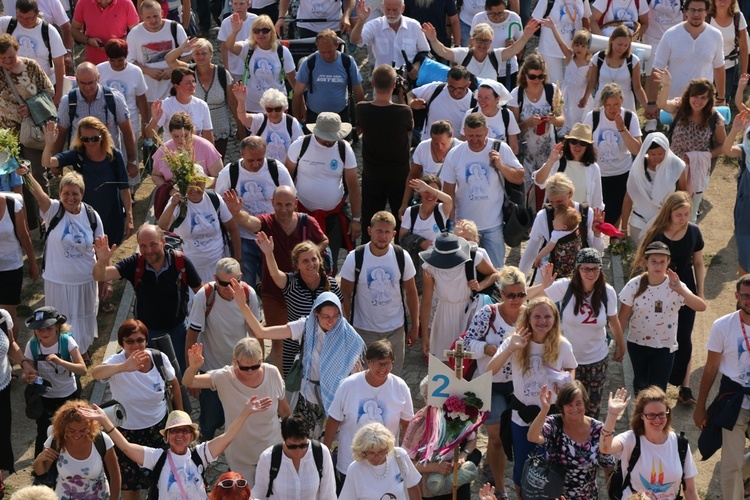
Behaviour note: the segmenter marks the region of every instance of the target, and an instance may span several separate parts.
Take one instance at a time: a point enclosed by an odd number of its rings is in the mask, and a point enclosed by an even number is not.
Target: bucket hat
[[[337,141],[346,137],[352,132],[352,125],[348,123],[342,123],[340,117],[337,113],[327,112],[319,113],[316,123],[307,125],[308,129],[316,136],[321,139],[327,141]]]
[[[46,306],[36,309],[32,316],[26,319],[25,323],[27,327],[33,330],[36,330],[59,324],[64,324],[67,320],[66,316],[59,314],[56,308],[51,306]]]

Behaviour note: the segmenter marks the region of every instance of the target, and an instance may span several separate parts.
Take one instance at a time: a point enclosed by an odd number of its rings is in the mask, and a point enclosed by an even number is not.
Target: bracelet
[[[23,358],[21,362],[20,361],[20,366],[23,367],[24,362],[28,362],[31,363],[31,361],[27,358]]]
[[[115,430],[115,426],[114,426],[109,430],[107,430],[103,428],[104,432],[108,434],[109,434]]]
[[[613,436],[614,434],[614,430],[610,431],[608,431],[602,428],[600,432],[600,433],[602,436],[603,437]]]
[[[622,129],[617,131],[620,133],[622,133],[626,131],[628,129]]]
[[[648,101],[647,104],[649,106],[653,105],[657,105],[657,102],[653,101]]]

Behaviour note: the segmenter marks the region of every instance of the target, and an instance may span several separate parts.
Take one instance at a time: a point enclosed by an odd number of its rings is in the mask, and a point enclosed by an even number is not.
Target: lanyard
[[[171,471],[174,477],[180,491],[181,495],[183,499],[187,500],[188,498],[180,477],[173,461],[171,452],[168,450],[166,450],[167,456],[169,463]]]
[[[748,352],[750,353],[750,341],[746,332],[746,330],[744,322],[742,319],[742,314],[741,311],[738,315],[743,335],[745,341],[745,345]]]

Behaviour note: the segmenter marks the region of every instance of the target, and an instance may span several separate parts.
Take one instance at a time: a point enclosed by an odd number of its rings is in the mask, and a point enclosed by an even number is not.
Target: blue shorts
[[[504,383],[493,383],[492,386],[491,405],[490,414],[485,423],[485,425],[492,425],[499,424],[503,413],[507,409],[509,398],[513,391],[513,385],[512,380]]]

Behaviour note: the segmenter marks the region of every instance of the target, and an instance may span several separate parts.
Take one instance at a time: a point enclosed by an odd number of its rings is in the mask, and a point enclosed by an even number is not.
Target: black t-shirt
[[[456,15],[458,12],[455,0],[434,0],[427,8],[417,6],[416,0],[405,0],[405,8],[404,15],[408,17],[417,20],[421,25],[428,21],[436,28],[437,37],[445,46],[450,47],[449,38],[447,33],[446,24],[447,18]]]
[[[662,233],[656,236],[655,241],[660,241],[664,243],[669,247],[671,254],[670,268],[677,273],[681,281],[685,283],[692,292],[696,293],[696,284],[693,269],[693,254],[704,249],[704,241],[700,230],[696,224],[689,223],[688,229],[685,234],[680,240],[674,241],[670,240]]]
[[[410,150],[410,142],[408,133],[413,130],[413,120],[411,107],[401,104],[394,104],[387,106],[377,106],[369,102],[359,102],[355,109],[358,127],[362,128],[363,136],[363,145],[362,149],[363,161],[363,177],[373,176],[381,180],[384,174],[392,174],[405,177],[408,173],[410,168],[409,156]]]
[[[187,288],[198,288],[201,284],[201,280],[195,268],[188,258],[184,257],[188,287],[183,286],[183,282],[175,265],[173,252],[168,250],[166,267],[158,275],[144,262],[144,271],[136,291],[136,298],[135,317],[141,321],[150,329],[164,330],[173,328],[184,321],[188,312],[187,308],[189,292]],[[135,272],[138,262],[139,255],[137,253],[119,262],[115,266],[121,277],[128,280],[135,286]]]

